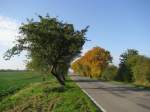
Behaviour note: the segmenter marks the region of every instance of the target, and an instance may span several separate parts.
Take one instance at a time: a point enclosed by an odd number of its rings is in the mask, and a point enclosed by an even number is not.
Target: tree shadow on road
[[[150,90],[148,89],[135,87],[131,87],[126,85],[119,84],[121,85],[115,84],[110,84],[104,81],[102,81],[94,79],[75,79],[74,81],[78,83],[88,83],[89,85],[89,81],[91,85],[92,84],[96,86],[94,87],[84,87],[81,89],[99,89],[110,92],[111,93],[115,93],[115,94],[119,93],[120,95],[120,93],[124,94],[128,94],[132,93],[141,92],[147,93],[148,96],[150,96]],[[108,84],[110,86],[107,86]],[[96,82],[101,82],[99,83]],[[106,83],[107,85],[105,85]]]

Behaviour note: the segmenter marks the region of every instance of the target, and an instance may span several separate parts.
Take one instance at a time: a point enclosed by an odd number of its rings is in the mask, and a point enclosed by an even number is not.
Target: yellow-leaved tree
[[[77,73],[84,76],[95,77],[101,77],[102,73],[104,70],[112,60],[112,58],[109,51],[106,50],[100,47],[94,47],[94,48],[85,53],[84,56],[81,57],[74,62],[73,62],[71,67],[75,73]]]

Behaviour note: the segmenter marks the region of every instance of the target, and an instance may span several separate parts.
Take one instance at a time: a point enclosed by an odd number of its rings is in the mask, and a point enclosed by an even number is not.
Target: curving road
[[[113,84],[93,79],[88,79],[90,78],[83,77],[76,75],[71,75],[71,77],[80,87],[82,89],[91,97],[102,107],[105,112],[150,112],[150,91],[148,90],[147,90],[136,88],[121,84]]]

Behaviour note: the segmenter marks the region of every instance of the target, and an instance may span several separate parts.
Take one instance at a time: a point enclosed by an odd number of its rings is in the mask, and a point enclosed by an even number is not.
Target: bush
[[[109,65],[104,71],[102,75],[101,79],[109,81],[110,80],[114,80],[117,74],[118,68],[117,67],[113,65]]]
[[[132,82],[133,77],[132,72],[130,68],[127,64],[121,64],[119,67],[117,75],[115,78],[116,80],[121,81],[128,82]]]
[[[132,49],[128,49],[128,50],[121,54],[120,57],[120,61],[118,73],[116,77],[116,80],[127,82],[133,82],[133,76],[132,69],[131,69],[135,64],[133,63],[135,63],[131,58],[135,56],[139,55],[137,50]]]
[[[117,78],[121,80],[122,81],[129,82],[133,82],[137,84],[144,85],[150,85],[150,58],[149,58],[145,56],[141,55],[137,54],[139,55],[131,55],[127,57],[125,61],[119,68]]]
[[[138,56],[134,57],[134,59],[136,62],[134,66],[133,68],[132,66],[132,70],[134,78],[135,83],[145,85],[150,85],[150,58],[143,56],[139,55],[141,56]]]

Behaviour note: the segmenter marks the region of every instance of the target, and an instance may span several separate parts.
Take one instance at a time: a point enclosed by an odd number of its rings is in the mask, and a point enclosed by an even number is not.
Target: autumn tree
[[[112,60],[112,57],[110,56],[110,52],[102,48],[98,47],[94,47],[94,48],[90,50],[86,53],[85,54],[84,56],[80,57],[80,59],[79,59],[72,64],[72,69],[76,72],[80,73],[82,75],[92,77],[100,77],[102,73],[107,66]]]
[[[12,48],[7,51],[5,55],[5,59],[9,59],[13,56],[15,55],[19,55],[22,51],[27,51],[28,55],[29,61],[27,66],[32,69],[42,71],[43,73],[47,72],[52,74],[59,81],[61,85],[65,85],[65,74],[66,74],[72,60],[78,55],[79,55],[82,48],[86,40],[85,34],[86,34],[88,27],[85,28],[79,31],[80,30],[75,30],[74,25],[65,22],[65,23],[61,21],[56,18],[53,18],[48,15],[44,17],[43,16],[39,16],[38,15],[39,19],[38,21],[34,21],[33,19],[27,21],[27,23],[21,25],[19,29],[20,31],[20,36],[17,38],[16,43]]]

